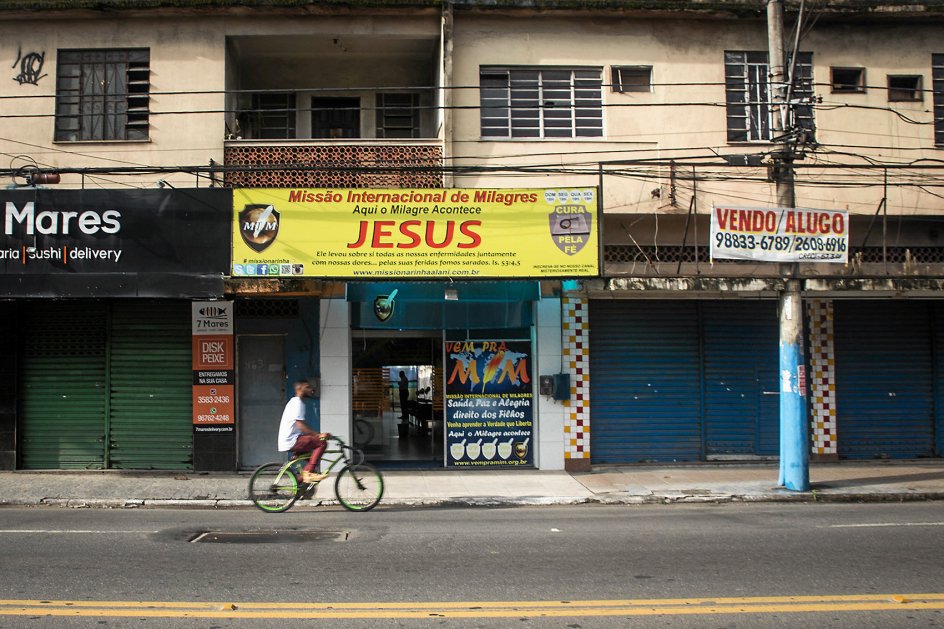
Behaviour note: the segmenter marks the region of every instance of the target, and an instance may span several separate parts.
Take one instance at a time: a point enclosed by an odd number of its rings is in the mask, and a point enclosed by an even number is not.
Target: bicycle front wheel
[[[256,507],[266,512],[275,513],[284,511],[290,508],[298,498],[298,489],[299,483],[295,474],[281,463],[269,463],[258,467],[251,477],[249,483],[249,497]]]
[[[351,511],[368,511],[377,505],[381,500],[384,489],[383,479],[379,471],[371,465],[364,462],[347,466],[336,476],[335,491],[338,500],[343,507]]]

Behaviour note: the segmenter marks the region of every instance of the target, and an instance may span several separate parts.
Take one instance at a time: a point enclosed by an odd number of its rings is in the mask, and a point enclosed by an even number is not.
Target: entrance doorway
[[[441,333],[392,333],[357,330],[352,339],[352,434],[355,445],[363,450],[370,461],[409,466],[438,467],[443,465],[443,431],[442,342]]]
[[[285,384],[284,355],[285,337],[280,335],[239,335],[237,343],[238,368],[240,376],[238,385],[239,413],[239,465],[241,469],[252,469],[263,463],[279,459],[284,456],[278,452],[277,445],[279,421],[286,398]]]

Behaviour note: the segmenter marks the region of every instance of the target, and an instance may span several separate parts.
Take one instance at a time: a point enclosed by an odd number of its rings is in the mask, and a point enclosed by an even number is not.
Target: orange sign
[[[234,425],[234,414],[235,410],[233,385],[194,385],[193,390],[193,420],[195,425]]]
[[[192,336],[193,350],[193,370],[229,370],[234,368],[233,336],[211,336]]]
[[[193,385],[192,390],[192,406],[194,430],[198,432],[233,432],[235,423],[235,401],[234,368],[235,358],[232,316],[232,304],[228,302],[194,302],[192,306],[193,315],[192,352]]]

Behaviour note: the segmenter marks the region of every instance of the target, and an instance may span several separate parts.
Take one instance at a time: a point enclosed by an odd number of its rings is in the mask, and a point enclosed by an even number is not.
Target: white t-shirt
[[[283,412],[280,425],[278,439],[278,450],[284,452],[289,451],[294,446],[297,439],[302,433],[295,425],[295,421],[305,421],[306,415],[306,407],[304,401],[299,397],[295,396],[288,401]]]

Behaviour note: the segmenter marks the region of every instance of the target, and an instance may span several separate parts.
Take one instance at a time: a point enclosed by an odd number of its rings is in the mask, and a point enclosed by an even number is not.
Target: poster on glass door
[[[533,466],[533,396],[531,364],[533,360],[531,342],[527,340],[446,340],[446,384],[445,407],[446,429],[446,467],[471,467],[488,468]]]

